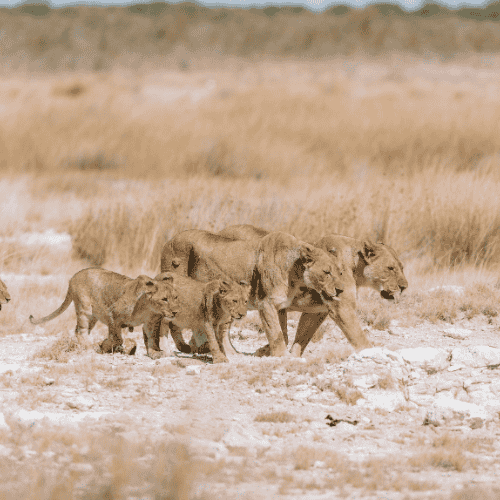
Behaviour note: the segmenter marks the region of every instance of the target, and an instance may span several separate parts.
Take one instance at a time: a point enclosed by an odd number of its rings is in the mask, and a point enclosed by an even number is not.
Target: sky
[[[425,3],[440,3],[451,8],[468,7],[476,7],[485,6],[492,2],[485,2],[481,0],[470,0],[466,2],[459,0],[447,0],[438,2],[437,0],[382,0],[378,1],[368,0],[294,0],[284,1],[254,0],[231,0],[205,1],[195,0],[199,3],[209,6],[222,6],[245,7],[255,6],[260,7],[274,5],[278,6],[283,5],[301,5],[311,10],[323,10],[331,6],[340,4],[347,5],[354,7],[362,7],[370,3],[392,3],[397,4],[408,10],[413,10],[417,9]],[[50,0],[50,4],[56,7],[60,6],[80,4],[107,5],[125,5],[141,3],[149,3],[156,0],[131,0],[127,1],[119,0],[100,0],[84,1]],[[22,3],[36,3],[38,0],[0,0],[0,6],[11,6],[18,5]],[[176,3],[184,0],[169,0],[169,3]],[[48,0],[42,0],[45,4]]]

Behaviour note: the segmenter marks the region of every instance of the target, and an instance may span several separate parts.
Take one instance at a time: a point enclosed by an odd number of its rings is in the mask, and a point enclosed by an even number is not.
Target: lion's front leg
[[[182,333],[182,329],[178,327],[172,323],[169,323],[170,333],[177,349],[178,350],[183,353],[191,353],[192,351],[191,346],[185,343]]]
[[[210,350],[213,359],[213,363],[219,363],[228,362],[226,355],[221,352],[216,336],[215,332],[211,323],[206,321],[204,325],[205,332],[207,337]]]
[[[160,348],[159,342],[160,338],[161,329],[162,317],[161,315],[153,315],[148,321],[143,324],[143,335],[145,346],[147,352],[147,356],[153,359],[157,359],[164,356],[164,352]]]
[[[304,351],[314,334],[327,317],[329,313],[302,313],[299,322],[294,342],[291,349],[291,354],[296,357],[300,357]]]
[[[287,311],[286,309],[282,309],[278,311],[278,316],[280,325],[284,340],[285,344],[288,345],[288,341],[287,322]]]
[[[109,332],[108,337],[98,346],[97,352],[102,354],[109,353],[123,352],[123,339],[121,333],[121,325],[117,325],[113,323],[108,325]]]
[[[230,329],[232,324],[232,320],[225,323],[220,324],[218,328],[218,339],[221,350],[227,357],[231,358],[239,355],[240,353],[237,352],[232,345],[229,337],[230,333]]]
[[[372,344],[366,336],[362,328],[356,313],[356,301],[353,297],[345,296],[347,297],[342,297],[340,301],[333,301],[328,307],[330,316],[336,323],[342,331],[347,339],[356,350],[360,350],[372,347]]]
[[[259,306],[259,312],[263,327],[269,342],[270,354],[272,356],[283,356],[287,354],[287,348],[281,328],[278,312],[272,302],[263,299]]]

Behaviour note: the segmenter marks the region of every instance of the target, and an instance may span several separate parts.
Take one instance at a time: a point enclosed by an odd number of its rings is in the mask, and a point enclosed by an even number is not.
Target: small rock
[[[45,377],[44,377],[43,381],[45,385],[53,385],[55,382],[55,380],[51,378]]]
[[[186,368],[186,374],[189,375],[199,375],[201,372],[201,365],[188,365]]]
[[[464,368],[466,368],[466,366],[461,364],[456,364],[458,365],[453,365],[448,368],[447,370],[448,372],[452,372],[460,370]]]
[[[197,456],[201,456],[219,459],[228,455],[228,450],[224,444],[205,439],[191,438],[189,443],[190,449],[193,455]]]
[[[357,388],[364,390],[375,387],[377,384],[380,378],[376,373],[371,375],[366,375],[356,378],[352,378],[352,385]]]
[[[451,365],[465,365],[474,368],[499,365],[500,363],[500,349],[482,345],[477,346],[461,347],[453,349],[451,355]]]
[[[233,451],[241,453],[247,453],[254,456],[270,448],[270,444],[268,440],[261,437],[252,431],[239,424],[233,423],[228,431],[223,435],[222,441],[230,451]]]
[[[429,347],[420,347],[416,348],[412,348],[400,349],[398,352],[406,362],[413,366],[420,367],[427,371],[432,371],[437,372],[446,369],[449,365],[448,359],[449,355],[446,350]]]
[[[4,413],[0,413],[0,430],[10,430],[10,428],[8,424],[6,423],[5,418],[3,414]]]
[[[305,390],[298,391],[294,393],[291,399],[293,400],[300,401],[301,401],[305,400],[313,394],[313,390],[309,389],[305,389]]]
[[[443,332],[445,336],[459,340],[463,340],[468,338],[471,334],[471,330],[453,327],[451,328],[444,329]]]
[[[363,398],[358,400],[356,404],[360,406],[367,407],[373,409],[382,409],[391,412],[400,407],[407,405],[406,399],[402,393],[398,391],[378,390],[371,390],[363,394]]]
[[[84,411],[88,410],[94,406],[94,402],[88,399],[81,397],[76,397],[71,400],[66,402],[67,407],[71,409],[75,409],[77,410]]]

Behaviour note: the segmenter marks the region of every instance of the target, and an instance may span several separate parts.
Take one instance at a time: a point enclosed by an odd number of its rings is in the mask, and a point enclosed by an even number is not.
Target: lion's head
[[[373,243],[368,240],[362,241],[361,258],[365,261],[366,265],[363,271],[363,276],[366,281],[365,284],[370,287],[379,292],[384,299],[392,300],[397,292],[401,293],[408,287],[408,283],[403,271],[403,266],[396,253],[391,247],[381,243]]]
[[[334,300],[339,300],[338,297],[343,291],[344,287],[343,282],[343,272],[336,257],[336,250],[333,248],[328,252],[309,244],[303,244],[300,249],[300,262],[304,268],[304,273],[303,275],[305,284],[319,293],[324,302],[330,302]]]
[[[250,297],[251,287],[247,282],[243,281],[239,283],[229,279],[220,280],[219,293],[219,298],[222,309],[234,319],[241,319],[247,314],[248,302]]]
[[[138,302],[136,307],[143,307],[147,308],[156,314],[160,314],[168,320],[173,320],[179,309],[179,302],[177,294],[172,282],[172,276],[164,276],[161,280],[153,279],[141,275],[137,279],[139,282],[137,286],[143,286],[147,290],[144,294],[145,299]]]
[[[0,280],[0,311],[1,309],[1,305],[4,304],[8,303],[11,299],[10,295],[4,282]]]

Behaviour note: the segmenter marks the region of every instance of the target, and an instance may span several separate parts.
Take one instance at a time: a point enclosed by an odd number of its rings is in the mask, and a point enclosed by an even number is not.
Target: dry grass
[[[401,253],[410,274],[426,273],[437,268],[468,266],[495,266],[500,256],[500,224],[497,194],[500,182],[498,171],[500,93],[493,77],[487,87],[472,73],[468,77],[478,85],[445,82],[453,68],[431,66],[438,80],[432,84],[420,78],[428,74],[417,64],[401,63],[402,79],[386,79],[384,64],[366,60],[362,66],[379,74],[370,81],[355,75],[349,80],[340,61],[329,65],[309,63],[266,63],[244,66],[250,78],[242,85],[237,74],[199,73],[145,76],[138,81],[123,78],[119,73],[105,75],[83,75],[78,83],[74,77],[53,76],[31,82],[10,77],[0,81],[7,117],[0,130],[0,140],[4,146],[0,158],[4,171],[37,172],[37,176],[5,177],[0,184],[4,196],[2,236],[45,227],[72,233],[75,262],[113,267],[128,273],[157,271],[161,245],[176,233],[189,227],[218,230],[229,224],[251,223],[271,229],[283,230],[310,241],[330,232],[384,239]],[[29,267],[48,273],[48,251],[35,257],[23,248],[12,248],[4,255],[4,268],[15,270]],[[192,104],[189,97],[168,104],[152,94],[152,88],[166,95],[188,86],[201,91],[212,79],[216,89],[212,95]],[[366,322],[378,328],[386,328],[391,315],[368,310]],[[62,87],[86,89],[70,99],[61,96]],[[227,87],[232,91],[223,98],[216,92]],[[308,77],[297,84],[297,73]],[[452,317],[437,310],[433,316]]]
[[[339,384],[331,386],[333,391],[341,401],[349,405],[355,405],[357,401],[363,397],[362,393],[354,387],[347,380],[347,383],[341,385]]]
[[[295,416],[285,411],[280,412],[260,413],[254,419],[255,422],[261,422],[282,423],[288,423],[293,422],[297,419]]]
[[[444,433],[434,439],[430,447],[426,448],[409,458],[408,464],[419,469],[429,467],[437,467],[455,470],[459,472],[467,467],[474,468],[478,467],[478,460],[469,456],[471,453],[491,450],[493,440],[483,439],[463,438],[455,436],[449,433]]]
[[[76,354],[77,355],[82,353],[89,349],[89,346],[84,344],[78,340],[75,336],[68,333],[63,333],[54,341],[36,353],[35,358],[40,358],[48,360],[53,360],[61,362],[66,362]]]
[[[158,440],[154,443],[144,442],[126,442],[123,437],[104,431],[81,429],[76,430],[56,428],[28,429],[15,422],[9,422],[14,432],[1,437],[2,445],[9,447],[14,445],[23,466],[2,467],[0,494],[3,498],[19,498],[49,500],[77,498],[77,492],[85,491],[86,498],[122,500],[135,493],[156,498],[172,498],[178,500],[186,500],[191,497],[192,488],[202,469],[192,461],[185,446],[177,442]]]

